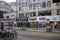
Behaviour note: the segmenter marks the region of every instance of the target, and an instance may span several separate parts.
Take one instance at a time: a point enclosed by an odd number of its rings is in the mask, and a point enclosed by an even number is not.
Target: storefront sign
[[[46,20],[46,18],[44,16],[43,18],[39,18],[39,20]]]
[[[0,17],[0,21],[9,21],[13,19],[5,18],[7,19],[1,18]]]
[[[29,20],[36,20],[36,18],[32,18]]]
[[[50,21],[60,21],[59,16],[51,16],[50,19]]]
[[[29,18],[29,21],[36,21],[38,19],[36,18]]]

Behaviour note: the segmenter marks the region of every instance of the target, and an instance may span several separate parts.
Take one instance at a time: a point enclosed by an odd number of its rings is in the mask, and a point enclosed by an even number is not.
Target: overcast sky
[[[10,2],[15,2],[17,0],[5,0],[3,1]]]

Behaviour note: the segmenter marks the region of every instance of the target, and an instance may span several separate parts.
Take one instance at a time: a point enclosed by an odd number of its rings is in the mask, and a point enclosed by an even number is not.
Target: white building
[[[3,0],[0,0],[0,10],[3,11],[7,12],[11,12],[12,9],[10,5]]]
[[[22,16],[27,17],[28,17],[28,22],[30,23],[26,24],[25,22],[26,26],[29,26],[34,28],[37,28],[43,26],[45,27],[44,24],[46,23],[47,19],[50,19],[48,20],[52,23],[49,23],[54,27],[52,28],[56,28],[57,24],[59,24],[60,22],[60,17],[59,19],[60,15],[60,2],[56,3],[53,3],[52,0],[16,0],[17,4],[16,11],[17,11],[16,15],[15,13],[11,13],[7,14],[6,15],[5,17],[8,15],[11,17],[13,15],[14,15],[19,18],[24,17]],[[21,25],[20,24],[22,23],[19,23],[20,27]],[[15,8],[16,7],[12,8],[15,9]],[[12,15],[10,15],[8,14],[10,14]],[[42,24],[43,24],[43,25],[42,25]]]
[[[10,5],[3,0],[0,0],[0,17],[4,16],[2,15],[9,12],[12,12],[13,11]]]
[[[13,13],[9,12],[11,13],[5,13],[4,16],[3,14],[4,18],[10,17],[8,18],[16,18],[16,12],[11,12]]]
[[[47,17],[47,19],[51,18],[50,20],[53,18],[54,20],[51,21],[51,25],[53,23],[53,26],[54,26],[54,23],[57,23],[58,22],[59,23],[60,20],[59,21],[53,21],[57,19],[57,17],[60,17],[58,15],[60,15],[60,2],[57,3],[53,3],[52,0],[16,0],[17,3],[17,10],[18,12],[17,12],[17,15],[20,18],[21,16],[27,16],[29,20],[27,21],[32,22],[30,24],[35,24],[36,27],[37,27],[36,25],[39,25],[39,24],[41,21],[38,21],[38,20],[36,21],[36,18],[39,17],[41,18],[40,20],[43,19],[44,20]],[[42,17],[44,16],[44,18],[41,18]],[[37,22],[39,23],[37,24]],[[52,18],[51,17],[52,17]],[[59,19],[59,18],[58,18]],[[32,21],[31,21],[32,20]],[[34,25],[33,25],[34,26]],[[31,27],[32,27],[32,26]]]

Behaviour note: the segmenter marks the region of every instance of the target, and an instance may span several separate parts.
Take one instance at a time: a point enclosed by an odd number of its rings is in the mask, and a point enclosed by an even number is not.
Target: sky
[[[11,2],[15,2],[17,0],[3,0],[10,3]]]

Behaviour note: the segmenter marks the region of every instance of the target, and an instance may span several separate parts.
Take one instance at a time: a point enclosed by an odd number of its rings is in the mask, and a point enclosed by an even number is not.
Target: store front
[[[25,24],[25,27],[29,28],[30,26],[30,22],[25,22],[24,26]]]
[[[60,22],[58,21],[53,21],[55,22],[50,22],[51,27],[55,29],[59,28],[59,26]]]
[[[41,16],[39,17],[33,17],[29,18],[28,22],[29,22],[31,27],[34,28],[45,28],[46,27],[47,19],[49,19],[50,26],[54,29],[55,28],[60,28],[60,27],[56,27],[60,24],[60,19],[59,18],[60,16]]]
[[[38,23],[38,27],[41,28],[45,28],[46,18],[47,17],[43,17],[41,16],[37,18],[39,19]]]
[[[38,24],[37,17],[32,17],[28,19],[29,23],[30,23],[30,27],[33,28],[38,28]]]
[[[22,27],[22,22],[17,22],[17,27]]]
[[[55,29],[60,28],[59,26],[60,24],[60,19],[59,18],[60,16],[51,16],[50,19],[50,23],[51,27]]]
[[[30,23],[31,27],[32,28],[38,28],[38,22],[32,22]]]

